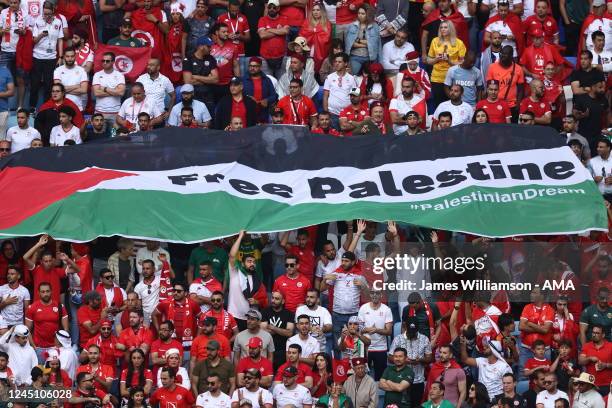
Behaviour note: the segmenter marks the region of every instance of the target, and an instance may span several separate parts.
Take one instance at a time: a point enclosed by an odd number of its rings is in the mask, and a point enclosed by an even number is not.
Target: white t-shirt
[[[414,46],[410,42],[406,42],[400,47],[397,46],[394,41],[389,41],[383,46],[382,51],[382,58],[381,63],[384,69],[390,71],[397,71],[403,63],[407,62],[406,58],[406,54],[415,50]]]
[[[363,234],[360,236],[354,251],[358,259],[362,261],[366,260],[366,248],[368,244],[373,243],[378,244],[381,250],[381,256],[385,255],[386,240],[385,233],[375,235],[374,240],[367,240]]]
[[[502,378],[505,373],[512,373],[512,369],[505,361],[498,359],[495,364],[490,364],[487,358],[480,357],[475,359],[477,363],[478,373],[478,381],[484,384],[488,392],[490,398],[492,399],[503,392],[502,385]]]
[[[567,394],[561,390],[557,390],[555,394],[550,394],[546,389],[538,393],[536,401],[536,405],[539,404],[543,404],[545,408],[554,408],[555,404],[555,400],[562,398],[569,402],[569,398]]]
[[[505,36],[514,35],[509,25],[502,21],[497,21],[489,25],[488,25],[485,31],[490,33],[496,31]],[[508,45],[512,46],[514,51],[514,56],[518,55],[517,54],[516,46],[516,42],[513,40],[502,39],[502,47]]]
[[[598,391],[594,388],[584,393],[577,392],[574,396],[572,407],[575,408],[605,408],[606,405],[603,397],[597,392]]]
[[[395,111],[401,116],[402,116],[413,110],[418,111],[417,105],[426,103],[424,97],[424,95],[414,94],[410,100],[406,100],[402,94],[400,94],[395,98],[391,99],[389,107],[389,111]],[[393,124],[394,133],[398,135],[408,130],[408,125],[401,125]]]
[[[345,251],[344,247],[340,247],[336,252],[336,258],[328,261],[327,265],[325,265],[319,260],[317,264],[316,273],[315,271],[315,276],[321,278],[328,274],[333,272],[340,266],[341,262],[341,258]]]
[[[112,73],[107,73],[103,70],[96,72],[93,77],[92,86],[98,85],[102,88],[106,87],[110,89],[116,88],[118,85],[125,84],[125,76],[120,72],[113,69]],[[102,113],[117,113],[121,106],[121,96],[108,96],[106,97],[97,97],[96,100],[95,111]]]
[[[482,5],[487,5],[490,9],[489,17],[492,17],[498,14],[497,10],[497,6],[498,0],[482,0]],[[514,8],[514,6],[522,4],[523,0],[511,0],[510,3],[512,3],[512,8]],[[471,0],[471,2],[476,2],[477,4],[477,0]]]
[[[231,402],[239,402],[239,390],[243,399],[247,399],[251,401],[253,405],[253,408],[264,408],[259,405],[260,395],[261,393],[261,399],[264,404],[273,404],[273,395],[267,390],[260,387],[258,391],[252,392],[243,387],[234,391],[232,395]]]
[[[309,315],[311,327],[318,326],[322,328],[326,325],[332,324],[332,320],[330,312],[326,308],[319,306],[314,310],[309,309],[307,305],[299,305],[295,313],[296,319],[301,315]],[[326,337],[324,333],[320,336],[312,336],[318,341],[319,345],[319,351],[326,351]]]
[[[313,404],[313,400],[309,390],[302,385],[296,384],[294,389],[290,390],[285,387],[284,384],[280,383],[275,386],[273,390],[273,396],[276,401],[277,407],[284,407],[291,404],[295,405],[297,408],[301,408],[305,405]]]
[[[332,72],[326,79],[324,85],[324,90],[329,91],[328,104],[328,111],[338,116],[340,111],[350,105],[350,100],[349,93],[351,89],[358,86],[355,78],[350,74],[346,73],[340,78],[336,72]]]
[[[138,113],[145,112],[149,114],[151,119],[158,117],[163,113],[162,109],[163,105],[157,105],[154,100],[147,97],[141,102],[137,102],[131,97],[124,101],[119,110],[118,114],[121,118],[125,119],[138,128]]]
[[[196,407],[209,408],[231,408],[231,398],[226,394],[220,391],[220,395],[216,397],[212,396],[209,391],[208,391],[199,395],[196,400]]]
[[[286,345],[286,350],[288,350],[290,345],[297,344],[301,346],[302,350],[300,356],[304,358],[308,358],[312,355],[320,352],[320,348],[319,343],[314,337],[308,336],[307,340],[302,340],[299,334],[296,334],[288,339]]]
[[[359,309],[359,303],[361,295],[361,288],[368,284],[363,275],[352,273],[345,273],[336,271],[332,273],[336,276],[336,280],[326,280],[326,284],[334,286],[333,308],[333,312],[344,314],[356,314]],[[356,280],[361,282],[361,287],[360,287],[355,284]]]
[[[174,88],[169,78],[160,73],[157,78],[153,80],[147,72],[138,77],[137,82],[143,83],[147,99],[151,99],[161,110],[165,107],[164,101],[167,94],[174,92]]]
[[[4,52],[12,53],[16,52],[16,46],[19,39],[19,35],[13,31],[19,29],[26,28],[25,14],[20,11],[17,13],[11,12],[9,21],[7,21],[9,10],[9,8],[6,8],[0,12],[0,29],[9,29],[8,38],[8,42],[6,36],[7,35],[2,35],[1,50]]]
[[[602,31],[604,34],[606,40],[605,41],[604,50],[612,52],[612,40],[610,40],[612,37],[612,19],[602,16],[601,18],[597,18],[592,21],[586,29],[582,35],[586,35],[586,46],[588,50],[593,51],[593,44],[591,34],[596,31]]]
[[[81,144],[82,142],[80,135],[80,131],[78,127],[73,125],[67,132],[63,129],[61,125],[56,125],[58,126],[53,127],[50,134],[50,144],[53,146],[64,146],[65,141],[69,139],[74,140],[76,144]]]
[[[36,37],[46,30],[49,34],[45,37],[41,38],[39,42],[34,45],[33,50],[33,57],[37,59],[49,60],[57,58],[57,46],[58,40],[64,37],[62,20],[55,16],[50,24],[47,23],[41,15],[35,21],[33,25],[32,32],[33,37]]]
[[[201,282],[196,282],[192,283],[189,287],[189,294],[196,294],[197,296],[208,297],[212,296],[212,292]],[[210,309],[210,305],[204,303],[200,305],[201,309],[201,313],[205,313]]]
[[[23,14],[26,19],[29,26],[31,26],[37,18],[43,15],[43,5],[45,0],[21,0],[20,5],[21,10]]]
[[[40,133],[35,128],[31,127],[25,128],[27,129],[22,129],[18,126],[14,126],[9,128],[6,135],[6,140],[11,142],[11,154],[30,147],[32,140],[37,138],[40,139],[41,137]]]
[[[24,301],[30,301],[30,296],[29,292],[24,286],[20,285],[13,289],[7,284],[0,286],[0,299],[3,300],[10,296],[19,298],[18,299],[17,303],[7,306],[0,311],[0,315],[3,317],[7,324],[11,326],[19,324],[23,324],[24,318]]]
[[[393,323],[393,317],[391,309],[386,305],[381,303],[377,309],[373,309],[370,302],[361,305],[357,316],[365,323],[365,327],[375,327],[378,329],[384,329],[386,323]],[[364,334],[371,339],[371,343],[367,350],[372,351],[387,351],[387,337],[377,333],[372,334]]]
[[[55,68],[53,77],[54,81],[58,81],[65,86],[70,86],[79,85],[83,82],[88,82],[88,77],[86,71],[81,67],[75,64],[71,69],[64,65]],[[87,101],[87,94],[81,95],[75,95],[67,93],[66,97],[75,103],[78,108],[82,110]]]
[[[145,320],[145,324],[149,324],[151,320],[151,315],[157,306],[159,302],[160,281],[160,277],[156,275],[153,280],[150,284],[145,284],[142,280],[135,286],[134,290],[139,296],[142,302],[142,306]]]
[[[462,101],[461,105],[454,105],[450,100],[440,103],[433,114],[433,119],[437,121],[440,113],[447,111],[451,113],[452,117],[452,126],[456,126],[462,124],[467,124],[471,123],[473,115],[474,109],[471,105],[467,103]]]

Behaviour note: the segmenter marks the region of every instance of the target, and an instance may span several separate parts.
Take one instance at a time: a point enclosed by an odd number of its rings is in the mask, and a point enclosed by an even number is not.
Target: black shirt
[[[570,83],[573,82],[578,81],[580,87],[590,87],[593,83],[605,80],[602,72],[596,69],[592,69],[589,71],[585,71],[580,69],[578,70],[574,70],[570,76]]]
[[[88,127],[87,125],[84,143],[88,143],[96,141],[103,140],[110,138],[111,134],[110,133],[110,129],[106,128],[103,132],[99,133],[95,132],[93,128],[90,124]]]
[[[183,62],[183,70],[191,73],[194,75],[208,76],[213,69],[217,68],[217,64],[215,58],[210,55],[207,55],[201,59],[193,56],[186,58]],[[210,94],[212,88],[208,85],[194,85],[194,95],[195,99],[204,101],[206,96]]]
[[[532,389],[527,390],[524,394],[523,392],[522,398],[527,401],[527,407],[535,407],[536,405],[537,396],[538,392]]]
[[[283,308],[281,311],[277,312],[273,310],[271,306],[269,306],[262,311],[262,321],[279,328],[286,329],[288,323],[293,323],[295,318],[293,313]],[[286,361],[286,345],[288,337],[277,335],[279,334],[272,334],[275,349],[273,361],[275,370]]]
[[[584,113],[588,108],[589,112],[589,116],[579,120],[579,131],[591,144],[601,136],[601,131],[607,118],[609,105],[607,99],[603,95],[593,99],[587,94],[579,95],[574,98],[574,109]]]
[[[535,399],[534,401],[534,405],[528,405],[528,401],[525,397],[515,393],[515,395],[512,399],[514,408],[526,408],[535,407]],[[492,406],[494,406],[498,405],[498,401],[505,396],[502,392],[502,394],[495,396],[492,402]]]

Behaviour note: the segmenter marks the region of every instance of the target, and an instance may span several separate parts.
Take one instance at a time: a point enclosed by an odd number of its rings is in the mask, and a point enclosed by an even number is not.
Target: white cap
[[[280,3],[279,0],[268,0],[267,4],[269,5],[273,5],[275,6],[280,7]]]

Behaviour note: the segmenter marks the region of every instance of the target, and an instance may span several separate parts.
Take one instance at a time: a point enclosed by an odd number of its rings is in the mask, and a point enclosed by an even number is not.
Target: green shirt
[[[412,384],[414,377],[414,371],[408,366],[406,366],[402,369],[398,371],[395,366],[388,366],[383,373],[382,378],[395,383],[400,383],[403,381],[407,381]],[[384,406],[391,404],[395,404],[400,408],[410,408],[411,404],[410,397],[407,389],[403,392],[385,391]]]
[[[446,400],[442,400],[440,404],[435,406],[433,405],[432,401],[428,401],[424,402],[421,406],[424,408],[455,408],[455,407],[450,401]]]
[[[225,250],[215,246],[212,252],[202,247],[196,247],[191,253],[189,259],[189,266],[194,267],[194,278],[201,277],[199,274],[199,265],[204,262],[210,262],[213,266],[213,276],[222,283],[224,280],[224,275],[226,267],[228,263],[228,256]]]
[[[593,324],[598,324],[604,327],[604,333],[608,341],[612,341],[612,306],[608,306],[606,311],[602,312],[596,305],[591,305],[582,312],[580,319],[580,323],[585,323],[589,325],[586,335],[589,342],[591,339],[591,332]]]
[[[120,36],[118,36],[111,39],[107,42],[107,45],[126,47],[135,48],[144,47],[144,43],[140,39],[136,38],[133,37],[127,40],[123,40]]]
[[[339,406],[342,408],[353,408],[353,406],[352,402],[349,397],[345,394],[341,394],[339,397]],[[323,404],[328,407],[332,406],[330,405],[333,401],[330,396],[331,395],[327,394],[322,396],[318,399],[318,404]]]

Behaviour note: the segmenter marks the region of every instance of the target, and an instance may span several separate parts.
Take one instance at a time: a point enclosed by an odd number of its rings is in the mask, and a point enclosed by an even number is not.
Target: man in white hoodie
[[[29,329],[24,325],[20,324],[15,326],[10,330],[0,337],[0,350],[6,351],[9,356],[9,367],[13,372],[15,379],[15,385],[19,386],[24,385],[31,385],[31,369],[38,365],[38,361],[36,353],[34,349],[29,342]]]

